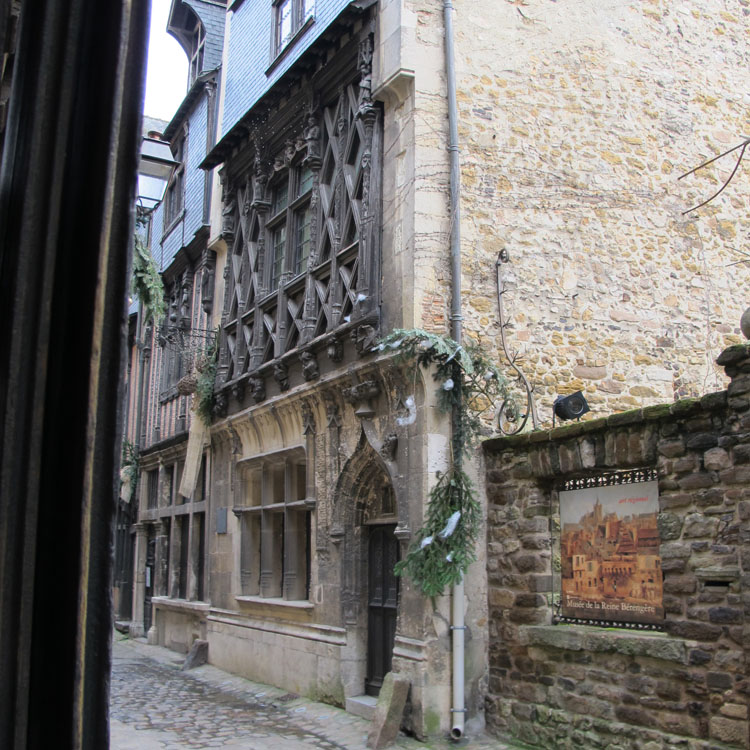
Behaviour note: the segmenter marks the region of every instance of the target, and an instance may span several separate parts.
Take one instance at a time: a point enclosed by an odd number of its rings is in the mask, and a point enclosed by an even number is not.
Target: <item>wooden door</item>
[[[376,525],[369,528],[368,555],[368,621],[366,694],[375,696],[379,694],[384,677],[391,670],[392,654],[396,629],[398,598],[398,579],[392,570],[398,561],[398,541],[394,535],[395,525]]]

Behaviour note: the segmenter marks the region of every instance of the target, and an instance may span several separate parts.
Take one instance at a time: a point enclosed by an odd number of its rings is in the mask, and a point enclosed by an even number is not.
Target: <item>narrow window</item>
[[[274,55],[278,55],[302,28],[306,23],[314,17],[315,5],[315,0],[275,0],[274,7],[274,40],[273,49]]]

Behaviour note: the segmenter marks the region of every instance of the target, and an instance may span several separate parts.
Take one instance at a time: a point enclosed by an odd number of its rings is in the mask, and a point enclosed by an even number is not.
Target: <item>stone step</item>
[[[346,711],[371,721],[375,713],[377,702],[377,697],[365,695],[351,697],[346,699]]]

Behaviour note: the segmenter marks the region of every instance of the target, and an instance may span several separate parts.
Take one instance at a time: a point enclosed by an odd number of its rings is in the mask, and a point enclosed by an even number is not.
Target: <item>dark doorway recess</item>
[[[393,571],[399,557],[398,541],[394,534],[396,525],[374,525],[369,528],[368,557],[368,622],[366,695],[378,696],[385,676],[390,670],[391,666],[397,619],[399,581]]]

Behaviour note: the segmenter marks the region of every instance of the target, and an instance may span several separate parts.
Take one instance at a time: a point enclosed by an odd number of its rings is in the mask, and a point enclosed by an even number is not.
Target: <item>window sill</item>
[[[274,597],[246,596],[236,596],[235,598],[239,603],[258,605],[268,605],[276,607],[282,607],[305,610],[314,610],[314,605],[307,600],[287,600],[282,598]]]
[[[161,244],[165,243],[164,242],[176,227],[181,223],[185,216],[185,209],[183,208],[175,217],[170,223],[165,226],[161,239]]]
[[[266,77],[270,76],[273,72],[281,63],[301,36],[316,22],[314,16],[310,16],[300,27],[284,46],[276,55],[265,72]]]

